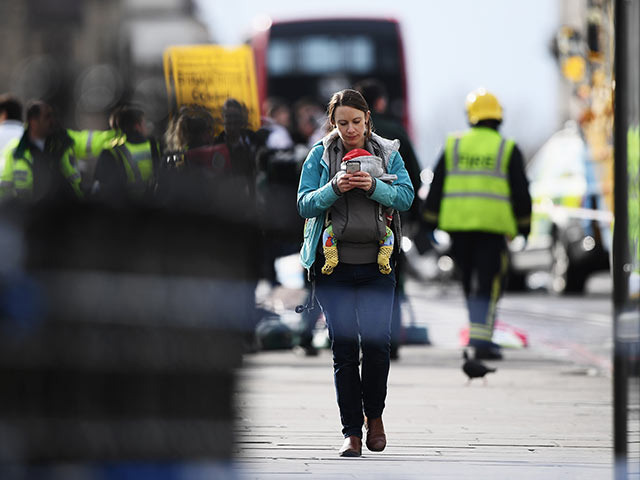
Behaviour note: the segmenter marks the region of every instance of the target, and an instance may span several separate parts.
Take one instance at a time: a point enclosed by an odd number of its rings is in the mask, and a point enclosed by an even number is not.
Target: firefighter
[[[109,138],[115,135],[113,130],[96,132],[88,130],[78,131],[61,128],[56,120],[53,108],[43,100],[31,101],[27,108],[26,117],[27,127],[22,137],[11,142],[4,151],[4,163],[0,176],[0,198],[4,200],[14,198],[30,201],[55,198],[76,200],[83,198],[82,177],[76,162],[95,154]]]
[[[451,237],[451,253],[460,271],[470,320],[469,346],[474,348],[476,359],[502,360],[501,348],[492,341],[497,304],[502,292],[508,264],[508,242],[519,234],[526,238],[530,232],[531,200],[522,154],[513,140],[502,137],[498,131],[503,118],[502,108],[496,97],[481,87],[467,95],[466,111],[470,128],[464,132],[449,135],[437,164],[428,196],[423,207],[422,218],[428,230],[438,228],[449,233]]]

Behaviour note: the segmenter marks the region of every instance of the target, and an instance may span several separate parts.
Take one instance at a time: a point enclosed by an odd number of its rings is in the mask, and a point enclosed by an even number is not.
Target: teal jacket
[[[303,267],[307,269],[311,268],[315,260],[317,248],[324,225],[325,213],[339,197],[335,192],[330,182],[330,169],[325,151],[325,146],[329,145],[334,141],[338,141],[335,130],[315,145],[309,153],[302,167],[297,196],[297,206],[299,214],[306,219],[304,229],[304,239],[300,254]],[[409,210],[414,198],[414,192],[411,181],[403,160],[398,151],[399,142],[385,139],[372,133],[371,143],[376,143],[382,152],[381,156],[387,165],[387,173],[397,175],[397,179],[391,185],[381,181],[376,181],[376,187],[370,198],[383,205],[401,211]]]

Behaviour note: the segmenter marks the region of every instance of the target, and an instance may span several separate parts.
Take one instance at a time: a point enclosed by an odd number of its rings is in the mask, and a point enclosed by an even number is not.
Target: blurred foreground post
[[[615,480],[624,480],[640,476],[640,444],[637,439],[640,428],[640,309],[640,205],[637,194],[640,190],[639,129],[640,104],[638,94],[638,82],[640,78],[640,0],[615,0],[615,69],[614,178],[614,203],[615,219],[613,243],[613,304],[614,376],[613,380]]]
[[[26,465],[36,462],[187,462],[191,460],[226,461],[232,458],[234,370],[241,364],[243,330],[252,324],[251,287],[257,279],[256,262],[251,252],[258,252],[254,218],[212,211],[133,205],[118,209],[100,205],[60,203],[25,207],[6,205],[0,217],[0,242],[2,246],[2,307],[0,345],[0,463]]]

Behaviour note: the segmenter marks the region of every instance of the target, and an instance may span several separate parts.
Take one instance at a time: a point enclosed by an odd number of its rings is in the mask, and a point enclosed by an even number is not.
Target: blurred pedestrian
[[[118,202],[124,199],[150,200],[154,191],[159,161],[159,151],[156,141],[148,136],[148,130],[144,111],[141,107],[133,105],[123,105],[114,110],[112,116],[111,123],[119,132],[119,137],[104,148],[98,157],[92,189],[92,193],[95,197],[110,202]]]
[[[248,114],[246,106],[235,99],[229,98],[224,103],[222,109],[222,117],[224,128],[223,132],[215,138],[214,144],[223,144],[227,146],[231,161],[230,173],[235,180],[234,184],[253,202],[255,208],[256,194],[257,164],[256,154],[260,145],[259,138],[253,130],[249,129]]]
[[[164,154],[181,154],[195,148],[213,145],[215,138],[215,120],[212,114],[206,107],[196,104],[188,104],[180,107],[177,113],[170,121],[164,136],[165,149]],[[184,159],[175,159],[179,163]]]
[[[519,234],[526,238],[530,232],[531,200],[522,154],[513,140],[502,137],[498,132],[503,118],[503,110],[496,97],[481,87],[466,97],[466,110],[470,129],[465,132],[449,135],[435,169],[434,176],[424,208],[423,220],[430,229],[437,228],[450,233],[452,242],[451,253],[462,275],[462,282],[470,320],[469,346],[474,347],[476,359],[502,359],[501,347],[492,341],[498,299],[503,290],[508,263],[507,242]]]
[[[379,80],[375,78],[367,78],[357,83],[354,88],[362,94],[371,109],[372,120],[377,134],[387,139],[398,139],[400,143],[399,151],[411,180],[416,195],[409,210],[401,213],[403,228],[406,234],[413,231],[420,218],[420,204],[417,193],[421,186],[420,174],[422,169],[409,136],[403,125],[394,117],[388,113],[389,98],[386,86]]]
[[[265,109],[266,117],[263,118],[263,124],[261,128],[265,130],[267,134],[265,142],[266,149],[274,150],[284,150],[292,148],[294,144],[290,131],[291,125],[291,109],[284,99],[277,97],[270,97],[265,102]]]
[[[270,97],[265,102],[264,110],[268,115],[263,120],[261,131],[266,133],[265,148],[260,149],[258,155],[258,187],[260,215],[264,218],[269,218],[268,226],[264,229],[264,256],[262,264],[262,275],[274,288],[280,285],[275,266],[278,258],[293,254],[298,251],[302,242],[303,221],[297,211],[295,200],[302,164],[308,151],[306,147],[307,138],[297,140],[304,143],[296,146],[292,134],[292,110],[286,100],[278,97]],[[307,356],[318,356],[318,349],[312,344],[316,324],[321,310],[317,307],[305,309],[293,336],[294,352]],[[311,292],[309,281],[305,278],[305,288],[309,297]],[[307,304],[311,301],[308,297]]]
[[[251,224],[256,228],[256,237],[250,239],[254,248],[246,252],[247,263],[253,267],[252,271],[259,272],[263,254],[264,247],[260,232],[262,228],[260,221],[268,222],[270,218],[259,218],[258,211],[258,199],[256,194],[257,174],[257,152],[262,146],[258,134],[249,128],[248,113],[246,106],[234,98],[228,98],[224,103],[222,109],[223,132],[215,138],[214,145],[224,145],[228,149],[230,160],[230,172],[225,181],[225,187],[228,194],[227,204],[235,204],[236,220]],[[256,307],[255,294],[258,281],[258,275],[248,280],[243,291],[242,298],[243,305],[247,308],[245,328],[245,347],[247,351],[252,351],[257,347],[255,335],[255,329],[262,316],[262,311]]]
[[[301,259],[303,265],[315,279],[317,300],[325,315],[332,346],[336,392],[345,441],[339,451],[340,456],[361,456],[363,424],[367,431],[366,444],[370,451],[381,451],[387,446],[382,417],[385,404],[389,368],[390,326],[396,276],[381,273],[377,263],[379,245],[386,232],[386,220],[380,213],[385,206],[401,211],[409,208],[414,197],[413,188],[398,149],[398,142],[384,139],[373,132],[369,108],[359,91],[348,89],[334,93],[328,105],[327,116],[332,129],[310,152],[303,166],[298,192],[298,210],[306,220]],[[364,171],[337,176],[343,157],[352,150],[362,148],[382,158],[387,172],[398,177],[392,184],[378,181]],[[319,274],[324,261],[320,240],[327,217],[331,222],[340,242],[340,261],[331,275]],[[397,213],[394,213],[393,228],[397,229]],[[360,351],[362,355],[362,370],[360,370]]]
[[[268,227],[264,232],[265,236],[264,240],[263,277],[276,287],[279,283],[275,269],[275,260],[280,257],[292,254],[298,251],[302,240],[302,220],[298,214],[294,201],[297,189],[301,166],[306,154],[300,155],[294,148],[294,143],[289,128],[291,124],[291,109],[284,99],[270,96],[265,102],[267,117],[263,118],[263,125],[258,133],[263,135],[264,146],[258,149],[257,158],[258,169],[256,181],[260,216],[269,218]]]
[[[216,122],[211,112],[205,106],[194,104],[181,106],[170,122],[164,137],[165,149],[158,176],[157,196],[161,203],[187,210],[210,213],[233,209],[235,204],[232,200],[236,197],[231,185],[226,185],[227,176],[231,171],[231,161],[228,147],[223,143],[214,146]]]
[[[163,203],[172,205],[177,208],[209,214],[222,214],[227,217],[246,214],[247,208],[255,210],[253,199],[249,200],[248,194],[249,188],[244,180],[239,180],[240,186],[236,185],[232,176],[231,154],[225,142],[216,142],[216,120],[209,109],[203,105],[189,104],[181,107],[170,123],[165,134],[165,148],[158,181],[158,196]]]
[[[21,101],[12,95],[3,93],[0,97],[0,163],[2,160],[2,154],[10,141],[21,138],[24,132],[23,115],[23,107]]]
[[[294,118],[293,139],[295,144],[303,145],[310,148],[317,142],[323,138],[327,132],[327,125],[325,115],[323,109],[316,101],[309,97],[302,97],[295,102],[293,108]]]
[[[29,102],[26,112],[27,127],[20,139],[11,141],[5,149],[4,163],[0,176],[0,199],[17,198],[36,201],[44,199],[80,199],[84,197],[81,172],[78,168],[78,160],[98,153],[107,139],[112,138],[117,134],[112,130],[96,132],[89,130],[78,131],[63,128],[59,123],[52,107],[44,101],[37,100]]]
[[[384,83],[374,78],[367,78],[357,83],[355,87],[363,96],[372,110],[372,118],[376,133],[385,138],[400,140],[399,152],[403,159],[416,195],[409,210],[401,214],[404,235],[412,236],[416,229],[420,219],[420,206],[417,194],[421,186],[420,172],[421,168],[409,136],[401,123],[387,113],[388,107],[388,93]],[[404,299],[404,276],[407,260],[404,252],[400,247],[395,271],[396,275],[396,287],[391,328],[391,360],[398,359],[402,328],[401,304]],[[397,239],[398,243],[403,239]]]

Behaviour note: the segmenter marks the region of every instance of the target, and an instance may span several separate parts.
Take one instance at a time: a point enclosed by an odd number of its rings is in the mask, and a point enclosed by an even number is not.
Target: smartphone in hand
[[[361,162],[358,160],[348,160],[346,163],[346,173],[347,173],[351,174],[361,170]]]

